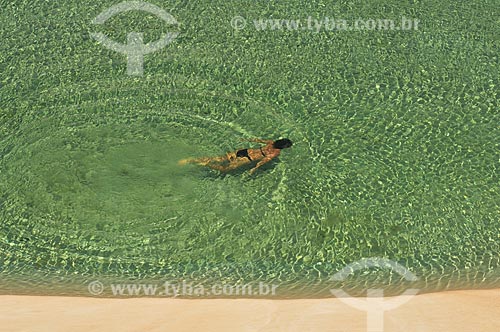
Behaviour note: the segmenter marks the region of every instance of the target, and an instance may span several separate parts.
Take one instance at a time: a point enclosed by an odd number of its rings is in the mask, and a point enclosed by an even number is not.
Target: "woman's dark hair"
[[[287,148],[292,146],[292,141],[286,138],[277,140],[273,143],[273,147],[277,149],[282,149]]]

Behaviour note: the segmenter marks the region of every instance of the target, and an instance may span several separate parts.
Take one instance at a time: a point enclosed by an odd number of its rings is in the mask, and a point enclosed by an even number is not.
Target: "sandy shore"
[[[353,308],[336,298],[326,299],[283,300],[229,299],[201,299],[197,300],[142,298],[130,299],[108,299],[75,297],[23,296],[0,296],[0,331],[16,332],[21,331],[31,332],[104,331],[108,332],[145,331],[291,331],[370,331],[367,327],[367,313]],[[384,331],[417,331],[421,332],[436,331],[459,331],[463,332],[500,331],[500,289],[487,290],[454,291],[419,295],[405,299],[409,301],[385,313],[383,321],[374,320],[372,330],[377,330],[377,324],[382,322]],[[388,302],[399,297],[382,299]]]

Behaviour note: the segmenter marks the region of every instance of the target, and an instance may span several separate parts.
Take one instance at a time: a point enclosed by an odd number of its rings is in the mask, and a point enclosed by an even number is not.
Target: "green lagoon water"
[[[342,288],[354,295],[376,285],[395,295],[410,286],[424,292],[452,289],[500,287],[500,201],[499,14],[497,1],[440,2],[426,1],[308,1],[153,1],[176,18],[180,25],[170,26],[154,15],[134,10],[114,16],[101,26],[91,23],[98,14],[118,2],[63,1],[1,1],[0,29],[0,293],[89,295],[88,282],[98,280],[107,286],[101,296],[111,296],[110,282],[183,282],[237,285],[259,282],[279,284],[279,297],[330,297],[329,288]],[[177,166],[180,158],[213,155],[256,144],[240,142],[251,137],[292,139],[295,146],[251,176],[243,170],[227,174],[193,166]],[[268,18],[305,20],[309,18],[386,18],[398,21],[403,17],[420,19],[417,31],[346,31],[274,30],[258,31],[251,20]],[[104,47],[89,35],[98,31],[123,44],[130,31],[144,31],[144,42],[157,41],[164,33],[176,31],[181,34],[163,50],[144,56],[144,76],[127,76],[127,57]],[[331,277],[348,264],[370,257],[385,258],[403,265],[419,279],[408,283],[401,275],[382,267],[353,272],[341,283]],[[234,16],[247,18],[247,25],[238,31],[230,25]]]

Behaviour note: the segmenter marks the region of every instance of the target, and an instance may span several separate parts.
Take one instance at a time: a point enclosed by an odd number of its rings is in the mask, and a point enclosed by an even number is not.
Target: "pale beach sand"
[[[102,331],[111,332],[142,331],[298,331],[367,331],[367,313],[355,309],[335,298],[326,299],[276,300],[242,299],[170,299],[147,298],[114,299],[75,297],[25,296],[6,296],[0,296],[0,331],[16,332],[21,331],[32,332]],[[384,331],[457,332],[500,331],[500,288],[491,290],[474,290],[454,291],[417,295],[395,309],[385,312],[383,324]],[[396,298],[384,298],[388,301]]]

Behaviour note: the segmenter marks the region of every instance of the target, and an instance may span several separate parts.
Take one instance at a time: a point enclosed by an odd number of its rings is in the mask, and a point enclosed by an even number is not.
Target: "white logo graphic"
[[[131,32],[127,36],[127,44],[124,45],[111,40],[102,33],[91,33],[92,37],[106,47],[117,52],[127,55],[127,75],[143,75],[143,67],[144,55],[157,51],[166,46],[178,36],[179,32],[168,33],[157,41],[146,44],[143,43],[143,33]],[[178,23],[172,15],[155,5],[146,2],[138,1],[125,1],[109,8],[97,16],[92,22],[92,24],[104,24],[108,19],[117,14],[127,11],[134,10],[145,11],[157,16],[170,25],[178,25]]]
[[[409,301],[412,297],[418,293],[419,289],[408,289],[400,295],[393,297],[389,300],[384,300],[383,295],[383,289],[368,289],[366,301],[352,297],[347,293],[340,289],[330,289],[331,293],[350,306],[367,312],[367,327],[370,332],[378,332],[383,331],[383,320],[384,311],[391,310]],[[419,279],[410,271],[398,263],[385,258],[365,258],[348,265],[334,275],[330,280],[339,281],[343,281],[349,275],[362,269],[375,267],[382,268],[388,268],[402,276],[406,281],[415,281]]]
[[[100,281],[96,280],[89,283],[87,287],[90,294],[94,295],[98,295],[102,294],[104,290],[104,286]]]

